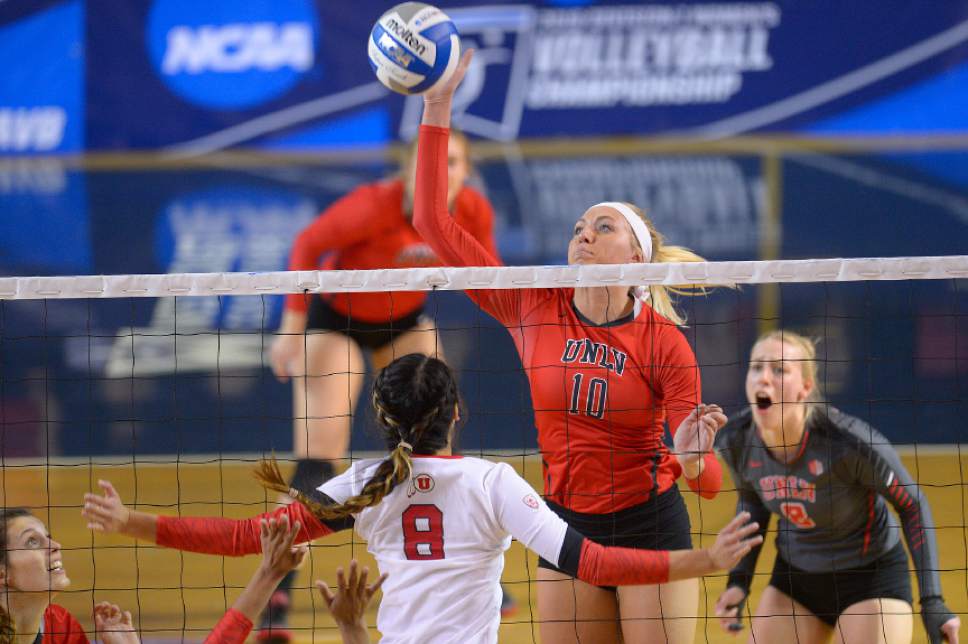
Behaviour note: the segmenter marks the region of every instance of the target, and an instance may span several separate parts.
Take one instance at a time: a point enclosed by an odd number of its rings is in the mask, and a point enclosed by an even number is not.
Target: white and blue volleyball
[[[457,67],[460,55],[460,44],[458,31],[449,17],[437,7],[419,2],[405,2],[395,6],[381,16],[372,29],[368,45],[368,53],[370,64],[381,83],[391,90],[403,94],[421,94],[446,81]]]

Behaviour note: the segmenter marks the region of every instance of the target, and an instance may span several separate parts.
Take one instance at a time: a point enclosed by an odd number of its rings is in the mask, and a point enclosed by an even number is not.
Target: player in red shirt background
[[[282,321],[269,355],[273,372],[282,381],[293,379],[294,453],[297,461],[290,485],[300,490],[312,490],[334,474],[334,468],[347,454],[353,415],[365,377],[364,351],[369,353],[374,370],[379,371],[397,356],[415,352],[440,356],[442,345],[431,320],[422,315],[426,292],[374,292],[311,295],[295,294],[287,297]],[[295,239],[290,258],[289,270],[352,270],[435,266],[441,263],[411,225],[415,147],[411,148],[398,177],[361,186],[331,205]],[[472,170],[468,140],[457,132],[448,141],[447,211],[479,240],[490,256],[497,257],[493,234],[493,209],[485,196],[465,184]],[[285,626],[291,575],[281,584],[281,592],[273,598],[264,626],[271,626],[275,633],[262,639],[284,642],[289,640]]]
[[[530,383],[548,504],[568,523],[593,540],[604,544],[646,549],[675,549],[692,547],[688,513],[674,481],[683,473],[692,489],[708,499],[714,497],[721,487],[721,469],[711,449],[715,433],[727,420],[719,407],[701,405],[701,385],[695,356],[677,325],[683,324],[666,288],[632,289],[618,286],[571,289],[479,290],[467,294],[509,329]],[[576,641],[693,642],[698,612],[698,580],[688,580],[654,586],[597,587],[578,580],[547,560],[538,560],[538,601],[542,640],[558,643]],[[425,95],[416,181],[414,226],[445,263],[458,266],[499,265],[468,231],[447,215],[445,161],[452,97],[471,59],[467,51],[453,77],[443,87]],[[567,254],[571,264],[702,261],[687,249],[667,245],[642,212],[630,204],[609,202],[590,207],[577,221]],[[675,455],[664,444],[666,422],[674,437]]]

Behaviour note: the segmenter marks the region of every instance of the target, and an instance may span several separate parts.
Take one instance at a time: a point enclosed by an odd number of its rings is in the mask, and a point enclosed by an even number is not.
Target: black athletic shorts
[[[422,308],[400,318],[377,323],[359,321],[336,311],[321,297],[313,296],[310,300],[307,316],[306,331],[326,330],[339,332],[354,340],[362,349],[377,350],[386,346],[398,336],[416,327],[421,322]]]
[[[840,571],[817,573],[804,571],[792,566],[781,557],[777,555],[769,585],[776,588],[804,606],[820,619],[831,626],[835,625],[840,615],[850,606],[861,601],[878,598],[898,599],[913,605],[908,558],[904,546],[900,543],[876,560],[864,566]]]
[[[692,549],[691,526],[687,509],[677,486],[673,485],[670,489],[643,503],[614,513],[602,514],[591,514],[575,512],[551,502],[546,504],[570,526],[592,541],[602,545],[658,550]],[[564,572],[547,560],[539,558],[538,567]],[[615,587],[603,587],[611,590]]]

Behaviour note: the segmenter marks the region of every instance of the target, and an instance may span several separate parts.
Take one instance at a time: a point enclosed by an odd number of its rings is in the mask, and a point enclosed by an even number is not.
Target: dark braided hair
[[[27,508],[18,507],[0,509],[0,565],[6,568],[8,564],[8,531],[10,523],[17,518],[33,516]],[[8,644],[14,642],[16,634],[12,617],[0,606],[0,644]]]
[[[288,494],[303,503],[320,519],[331,520],[347,517],[377,504],[398,485],[410,477],[412,466],[410,454],[431,455],[448,445],[451,437],[451,430],[458,416],[459,396],[456,380],[450,368],[439,359],[416,353],[403,356],[393,361],[378,374],[373,385],[372,403],[389,455],[378,467],[359,495],[347,499],[343,504],[323,506],[299,490],[291,489],[279,470],[275,459],[263,460],[255,472],[256,479],[266,488]]]

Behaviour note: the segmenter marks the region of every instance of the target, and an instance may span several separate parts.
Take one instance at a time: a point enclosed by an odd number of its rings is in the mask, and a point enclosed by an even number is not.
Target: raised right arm
[[[502,265],[483,246],[450,215],[447,204],[448,178],[447,171],[449,130],[445,127],[422,125],[419,132],[418,153],[414,205],[413,226],[438,257],[446,264],[452,266],[498,266]]]

